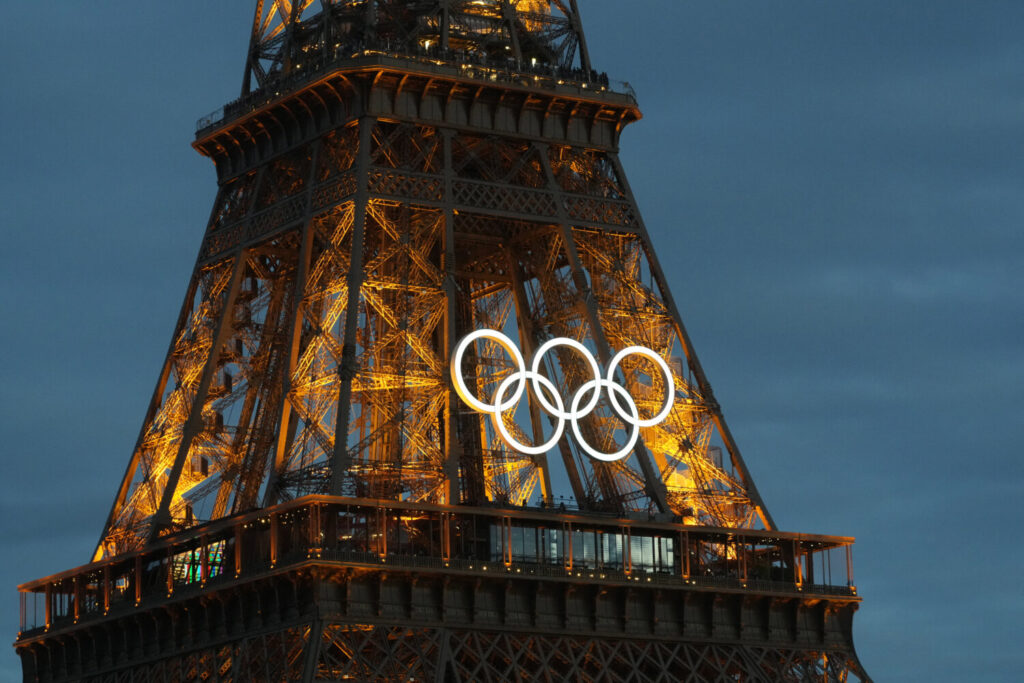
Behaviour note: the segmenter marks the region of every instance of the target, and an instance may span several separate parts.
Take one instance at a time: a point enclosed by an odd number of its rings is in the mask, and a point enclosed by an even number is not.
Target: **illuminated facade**
[[[852,617],[860,600],[853,585],[849,539],[777,531],[732,438],[674,304],[617,156],[619,133],[641,115],[631,92],[592,68],[575,0],[258,1],[241,97],[200,122],[194,147],[216,163],[219,191],[172,341],[138,440],[91,564],[22,586],[22,628],[17,645],[28,681],[370,680],[465,681],[552,680],[866,680],[852,645]],[[497,416],[473,410],[471,394],[503,405]],[[520,392],[519,370],[536,390]]]

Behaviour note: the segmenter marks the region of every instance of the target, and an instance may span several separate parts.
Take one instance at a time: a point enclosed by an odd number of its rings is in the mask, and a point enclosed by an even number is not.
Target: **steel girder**
[[[352,120],[223,182],[183,311],[149,413],[96,558],[135,549],[160,534],[312,492],[431,502],[555,502],[552,482],[568,485],[581,508],[616,512],[667,513],[685,522],[744,528],[769,519],[727,431],[667,291],[639,214],[614,151],[478,133],[369,115]],[[460,408],[446,379],[454,339],[480,327],[511,330],[527,351],[558,335],[589,344],[604,363],[615,350],[640,344],[654,350],[675,368],[673,387],[641,359],[623,364],[623,382],[646,415],[668,391],[676,395],[675,407],[662,425],[643,429],[640,444],[629,458],[609,464],[590,459],[569,437],[562,442],[557,473],[545,457],[521,455],[505,445],[485,418]],[[514,369],[497,344],[480,342],[462,369],[484,397]],[[544,370],[572,390],[589,380],[589,370],[572,351],[561,347]],[[586,441],[612,451],[623,425],[606,409],[581,425]],[[523,442],[540,442],[551,428],[531,401],[525,420],[505,422]]]
[[[317,70],[326,64],[367,50],[499,65],[514,62],[518,67],[570,77],[585,82],[595,81],[581,25],[576,0],[429,0],[412,3],[389,0],[257,0],[241,94],[273,86],[293,76]]]
[[[302,569],[209,586],[202,595],[186,592],[158,606],[143,605],[130,613],[59,629],[55,634],[18,643],[27,682],[148,683],[158,681],[433,681],[466,683],[519,681],[668,682],[823,683],[835,681],[869,681],[853,650],[851,631],[855,602],[818,595],[738,594],[679,585],[673,588],[586,581],[567,582],[499,572],[494,576],[449,574],[433,569],[406,570],[400,561],[390,568],[370,569],[316,560]]]
[[[591,68],[575,0],[357,0],[259,0],[241,98],[203,123],[194,146],[217,163],[219,192],[149,409],[95,554],[97,562],[136,555],[136,586],[146,577],[143,553],[191,534],[205,547],[204,526],[315,494],[434,507],[564,505],[598,515],[723,530],[775,529],[693,349],[619,160],[617,143],[623,127],[641,116],[631,95],[613,92]],[[866,680],[851,646],[853,601],[762,595],[744,585],[745,596],[693,593],[673,618],[660,617],[648,592],[650,632],[630,621],[645,610],[630,589],[605,590],[581,575],[561,586],[560,630],[538,633],[536,590],[533,621],[516,621],[517,589],[478,580],[464,591],[474,617],[467,623],[447,614],[451,576],[429,582],[381,571],[365,614],[308,609],[323,597],[360,585],[357,573],[316,583],[312,575],[244,582],[235,595],[208,591],[187,616],[170,604],[22,646],[27,680],[72,680],[88,668],[87,680],[428,680],[787,681]],[[610,463],[588,458],[575,437],[565,436],[550,454],[526,455],[508,446],[489,420],[463,407],[448,381],[453,347],[467,333],[484,327],[504,331],[528,354],[552,337],[576,339],[604,364],[623,347],[647,346],[671,366],[671,382],[640,358],[622,362],[618,378],[645,416],[655,412],[661,396],[674,395],[674,406],[663,424],[644,428],[629,457]],[[474,343],[458,373],[484,397],[516,370],[499,344]],[[522,443],[544,442],[554,425],[533,396],[501,419]],[[587,364],[560,346],[540,369],[568,394],[592,379]],[[579,425],[584,441],[610,452],[623,440],[623,426],[606,404]],[[724,540],[697,545],[708,566],[744,564]],[[110,580],[74,578],[70,594],[75,611],[102,585],[109,600]],[[388,616],[385,581],[398,585],[406,613]],[[412,600],[427,585],[442,605]],[[119,660],[86,662],[87,653],[118,653]],[[796,575],[801,560],[794,549],[784,561]]]

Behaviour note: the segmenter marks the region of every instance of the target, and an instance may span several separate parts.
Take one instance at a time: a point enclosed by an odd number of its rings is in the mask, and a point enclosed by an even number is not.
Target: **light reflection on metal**
[[[496,429],[506,444],[515,450],[530,455],[544,454],[555,446],[564,434],[566,421],[570,422],[577,445],[594,459],[612,463],[627,457],[637,445],[641,427],[652,427],[666,420],[674,404],[673,375],[665,361],[651,349],[635,345],[619,351],[610,362],[606,374],[602,376],[596,359],[584,345],[573,339],[560,337],[548,340],[534,353],[529,371],[520,351],[512,340],[500,332],[492,329],[481,329],[471,333],[461,340],[454,351],[450,366],[451,377],[456,391],[465,403],[477,412],[489,414]],[[462,376],[462,360],[469,346],[480,339],[489,339],[505,350],[513,359],[516,369],[499,384],[490,403],[484,403],[475,397]],[[634,354],[647,358],[657,366],[664,379],[665,394],[660,411],[651,418],[642,419],[635,401],[626,389],[616,382],[615,373],[623,359]],[[502,414],[515,408],[523,396],[528,382],[534,396],[548,414],[558,421],[551,437],[541,445],[531,446],[520,442],[508,429]],[[594,376],[573,393],[568,412],[556,386],[540,371],[547,352],[558,346],[570,347],[585,360]],[[632,429],[625,445],[612,453],[600,451],[589,444],[580,430],[579,421],[592,413],[599,405],[603,388],[608,390],[609,404],[616,415]],[[625,402],[625,408],[615,395],[620,394]],[[515,388],[510,397],[508,392],[514,383]]]
[[[590,65],[575,0],[257,0],[242,97],[202,120],[195,147],[215,162],[221,187],[142,429],[91,565],[22,586],[22,633],[17,644],[28,680],[255,680],[539,680],[555,669],[572,681],[631,671],[646,680],[850,680],[861,673],[850,632],[857,591],[831,582],[829,547],[847,546],[847,577],[852,581],[849,541],[776,532],[686,334],[618,157],[619,133],[640,115],[633,96],[614,91]],[[493,396],[494,417],[462,408],[457,396]],[[41,600],[43,622],[26,635],[26,598]],[[461,345],[451,384],[447,365],[463,334],[481,330]],[[572,496],[556,496],[553,479],[564,472]],[[516,423],[522,397],[529,396],[529,425]],[[571,624],[570,641],[555,631]]]
[[[193,277],[143,425],[94,557],[100,559],[139,549],[167,534],[314,493],[450,505],[542,501],[553,505],[561,474],[581,510],[673,516],[687,523],[729,528],[774,527],[727,427],[678,315],[617,155],[618,131],[640,116],[631,97],[555,87],[554,82],[596,85],[602,80],[589,64],[574,2],[487,0],[481,5],[441,2],[404,2],[258,3],[246,85],[258,89],[222,111],[218,124],[202,128],[195,147],[215,160],[223,181]],[[563,412],[586,412],[603,385],[592,385],[559,408],[552,388],[536,379],[529,420],[494,422],[484,414],[462,409],[445,367],[461,335],[477,329],[504,330],[530,355],[549,338],[585,339],[602,367],[615,366],[616,384],[602,407],[563,430],[551,454],[511,449],[509,439],[538,449],[557,425],[545,426],[543,402]],[[481,339],[463,367],[477,396],[493,396],[511,370],[506,351],[491,339]],[[568,394],[603,376],[573,347],[557,343],[547,355],[560,371],[548,379]],[[433,107],[441,90],[459,107],[400,123],[401,112],[365,109],[365,102],[413,102],[416,112]],[[464,90],[467,69],[502,75],[480,91]],[[261,147],[255,142],[284,125],[297,146]],[[614,355],[640,345],[674,368],[660,373],[645,354]],[[560,129],[541,142],[540,100]],[[466,113],[494,134],[485,135],[462,119]],[[503,403],[519,388],[514,379],[501,391]],[[401,62],[366,67],[384,54]],[[604,462],[576,443],[618,460]]]

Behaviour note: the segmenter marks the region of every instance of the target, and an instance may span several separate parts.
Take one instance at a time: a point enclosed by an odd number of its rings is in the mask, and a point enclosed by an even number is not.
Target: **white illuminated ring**
[[[667,364],[659,354],[646,347],[632,346],[618,352],[612,359],[603,377],[594,357],[584,345],[572,339],[561,337],[548,340],[537,350],[528,369],[520,351],[510,338],[496,330],[482,329],[470,333],[459,342],[451,358],[450,371],[456,392],[469,407],[478,412],[490,414],[496,431],[511,448],[527,455],[540,455],[555,446],[564,433],[566,421],[570,421],[577,444],[594,459],[610,462],[627,457],[638,442],[640,427],[652,427],[666,419],[675,403],[674,378]],[[497,344],[509,354],[517,369],[501,381],[488,404],[476,398],[464,381],[461,368],[463,358],[468,347],[479,339],[487,339]],[[665,378],[665,401],[660,411],[650,419],[641,419],[636,402],[624,387],[615,382],[615,372],[626,356],[639,355],[655,363]],[[518,405],[528,384],[543,409],[557,421],[553,434],[544,444],[533,446],[519,442],[505,424],[502,414]],[[607,389],[611,406],[617,417],[632,428],[625,446],[613,453],[598,451],[585,441],[579,426],[579,420],[591,414],[598,405],[603,389]],[[594,378],[584,383],[568,401],[569,409],[553,383],[539,371],[546,352],[560,346],[571,348],[585,360]]]
[[[539,370],[541,362],[548,351],[559,346],[565,346],[573,349],[589,363],[592,375],[596,378],[600,378],[600,371],[597,363],[590,351],[582,344],[570,338],[559,337],[547,341],[535,352],[531,366],[531,375],[539,376]],[[562,419],[576,419],[565,413],[563,408],[556,408],[548,403],[544,396],[543,392],[536,392],[540,404],[549,412]],[[583,409],[582,415],[587,415],[595,408],[600,398],[600,386],[593,391],[592,398]],[[577,413],[575,404],[571,412]],[[580,395],[578,391],[573,401]]]
[[[471,333],[461,340],[454,353],[451,362],[451,375],[457,392],[466,404],[478,412],[487,413],[494,411],[502,412],[514,406],[520,399],[525,389],[527,378],[522,372],[525,367],[525,363],[517,346],[505,335],[494,330],[482,329]],[[479,338],[488,338],[497,343],[512,357],[520,371],[513,376],[519,378],[519,384],[511,399],[506,403],[499,405],[488,405],[475,398],[464,382],[461,371],[462,359],[466,349]]]
[[[614,380],[614,373],[620,362],[627,356],[633,354],[640,355],[654,362],[662,373],[665,380],[666,391],[668,399],[658,414],[647,420],[641,420],[636,412],[636,405],[632,402],[634,417],[639,427],[650,427],[660,423],[667,417],[674,403],[674,379],[670,369],[662,357],[647,347],[637,346],[632,346],[618,352],[613,358],[608,368],[606,379],[610,386]],[[617,400],[614,391],[610,391],[609,396],[617,414],[623,419],[627,418]]]
[[[556,445],[564,432],[565,418],[561,417],[564,413],[564,406],[555,386],[544,376],[528,371],[521,371],[533,382],[538,382],[551,392],[558,406],[556,410],[559,417],[557,425],[551,439],[539,446],[528,446],[519,442],[508,430],[502,417],[504,411],[498,410],[491,410],[492,421],[495,427],[506,443],[515,450],[530,455],[538,455],[546,452]],[[504,379],[495,392],[495,405],[499,402],[507,390],[510,383],[516,380],[519,373],[515,373]],[[537,396],[542,396],[544,392],[537,392]]]
[[[608,387],[610,397],[619,392],[625,395],[631,410],[631,414],[628,418],[616,410],[620,418],[632,425],[631,435],[624,447],[612,454],[606,454],[593,448],[587,443],[580,430],[578,420],[572,419],[572,429],[579,445],[589,454],[596,459],[608,462],[612,462],[624,458],[631,452],[639,437],[639,428],[640,424],[638,408],[632,398],[623,387],[609,380],[600,378],[586,382],[576,394],[573,401],[573,414],[576,414],[576,408],[580,398],[585,390],[591,385],[595,385],[595,393],[600,393],[601,387]],[[613,399],[613,405],[617,406]]]

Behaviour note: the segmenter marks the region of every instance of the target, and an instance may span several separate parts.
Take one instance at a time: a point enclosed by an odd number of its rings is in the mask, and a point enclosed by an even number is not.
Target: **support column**
[[[699,389],[707,407],[711,411],[714,422],[725,445],[730,454],[731,461],[743,480],[748,495],[766,529],[773,530],[777,528],[756,487],[744,460],[733,438],[694,349],[683,323],[654,250],[622,166],[616,154],[610,154],[608,158],[633,208],[647,261],[664,303],[673,321],[681,345],[691,371],[698,384]]]
[[[277,501],[277,481],[281,474],[286,462],[291,439],[294,435],[294,429],[290,428],[292,408],[289,397],[293,375],[298,362],[305,305],[306,281],[310,262],[315,230],[312,211],[313,180],[316,176],[318,154],[314,152],[311,166],[312,168],[306,200],[306,219],[303,229],[294,287],[294,302],[286,325],[290,326],[289,349],[286,368],[283,373],[281,395],[280,418],[278,424],[278,437],[272,466],[268,476],[268,481],[264,495],[263,506],[268,507]]]
[[[516,25],[516,14],[517,10],[511,5],[510,0],[501,0],[501,8],[504,20],[511,39],[513,51],[513,55],[517,63],[517,67],[521,67],[522,57],[522,53]]]
[[[325,625],[321,619],[314,619],[310,625],[309,638],[306,644],[303,656],[303,669],[301,681],[304,683],[312,683],[316,680],[316,676],[322,638],[322,633]]]
[[[363,260],[365,225],[369,198],[368,177],[369,162],[373,128],[376,121],[373,117],[364,115],[359,119],[359,146],[355,167],[357,186],[353,211],[352,250],[347,278],[347,302],[341,363],[338,367],[340,383],[333,457],[332,455],[330,493],[337,496],[342,495],[344,478],[348,474],[352,461],[347,445],[351,408],[352,382],[358,368],[358,360],[356,354],[356,337],[358,330],[360,292],[363,279]]]
[[[111,606],[111,569],[109,563],[103,567],[103,611],[104,615],[108,614]]]
[[[243,560],[242,556],[243,548],[243,528],[241,523],[236,523],[234,530],[234,551],[235,577],[240,576],[243,570]]]
[[[153,542],[159,535],[162,530],[170,526],[172,522],[170,507],[194,438],[202,431],[203,425],[202,411],[212,380],[217,368],[222,348],[232,327],[234,315],[234,306],[247,261],[247,251],[239,248],[236,252],[232,276],[227,290],[223,295],[224,299],[209,354],[187,419],[183,428],[176,458],[164,488],[160,505],[154,516],[149,535],[149,542]]]
[[[570,0],[570,10],[572,15],[570,21],[572,25],[579,42],[580,56],[581,67],[585,73],[584,80],[590,83],[592,68],[589,53],[576,0]]]
[[[518,263],[510,249],[506,248],[505,253],[509,271],[512,281],[512,291],[515,303],[516,317],[520,340],[520,345],[526,358],[532,358],[535,351],[536,333],[529,315],[529,306]],[[558,446],[562,454],[570,484],[578,500],[582,496],[583,490],[575,464],[564,440],[560,438]],[[553,494],[547,455],[545,453],[533,456],[534,462],[541,472],[541,484],[543,499],[548,506],[553,505]],[[532,392],[527,392],[531,424],[535,443],[544,443],[544,436],[540,413],[536,398]]]
[[[103,531],[93,557],[93,562],[102,559],[105,552],[104,544],[118,514],[126,499],[135,475],[141,455],[141,447],[149,426],[159,411],[168,379],[170,375],[174,350],[180,335],[188,323],[197,285],[199,269],[197,264],[193,269],[188,290],[181,306],[175,330],[165,356],[158,382],[150,401],[143,424],[140,430],[128,465],[103,528]]]
[[[450,363],[457,343],[457,290],[455,282],[456,258],[454,230],[455,215],[452,171],[452,131],[448,129],[440,130],[443,150],[444,196],[444,214],[445,218],[444,251],[442,269],[444,273],[444,290],[446,305],[443,340],[445,360]],[[453,388],[448,385],[444,410],[444,424],[445,456],[444,466],[445,486],[445,503],[450,505],[460,503],[461,493],[459,468],[462,452],[457,423],[459,400]],[[449,10],[445,2],[445,16]]]
[[[559,230],[577,291],[582,297],[585,311],[601,363],[606,366],[611,361],[611,351],[601,323],[592,290],[587,281],[586,276],[575,245],[571,222],[566,211],[563,193],[553,173],[546,143],[537,143],[537,147],[547,180],[548,188],[554,198],[559,225]],[[670,512],[666,497],[668,491],[652,463],[642,437],[639,436],[633,454],[639,465],[645,481],[645,492],[654,502],[660,513]]]

